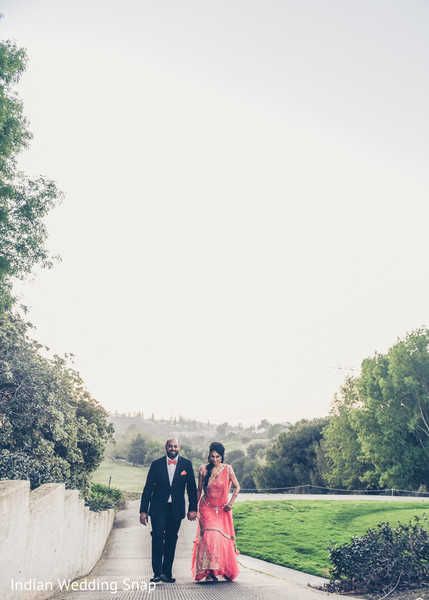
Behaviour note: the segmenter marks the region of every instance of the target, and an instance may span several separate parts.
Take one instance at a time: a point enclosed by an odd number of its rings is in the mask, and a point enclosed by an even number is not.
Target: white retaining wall
[[[79,497],[78,490],[65,490],[64,484],[45,484],[30,492],[28,481],[0,480],[0,600],[34,600],[47,597],[58,589],[58,580],[75,579],[89,573],[97,562],[101,555],[113,525],[114,511],[110,510],[97,513],[90,511]]]

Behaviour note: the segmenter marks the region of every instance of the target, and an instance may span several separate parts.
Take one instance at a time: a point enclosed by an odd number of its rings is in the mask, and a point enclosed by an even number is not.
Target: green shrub
[[[364,593],[371,592],[384,593],[405,587],[409,588],[417,585],[427,584],[429,577],[429,534],[426,528],[419,523],[420,518],[416,516],[414,523],[400,524],[393,528],[387,523],[380,522],[377,529],[368,529],[362,537],[353,537],[350,542],[338,546],[334,545],[329,547],[330,559],[333,566],[330,570],[330,582],[324,586],[325,591]]]
[[[64,475],[67,471],[65,461],[57,456],[48,456],[40,457],[30,455],[23,451],[11,451],[3,448],[0,452],[0,478],[18,480],[30,480],[31,490],[45,483],[60,482],[64,480]]]
[[[97,512],[110,509],[120,510],[124,508],[125,504],[123,491],[117,488],[106,486],[108,485],[97,484],[93,484],[91,488],[91,493],[86,502],[90,509]]]
[[[113,500],[107,496],[103,494],[91,494],[91,495],[87,503],[91,511],[97,512],[116,508]]]

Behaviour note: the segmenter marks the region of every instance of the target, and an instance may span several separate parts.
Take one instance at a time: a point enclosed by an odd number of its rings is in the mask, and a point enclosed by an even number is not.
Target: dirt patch
[[[429,600],[429,586],[424,587],[420,587],[412,590],[401,590],[393,592],[385,597],[384,595],[385,600]],[[383,595],[364,595],[360,598],[365,598],[369,600],[381,600],[383,597]]]

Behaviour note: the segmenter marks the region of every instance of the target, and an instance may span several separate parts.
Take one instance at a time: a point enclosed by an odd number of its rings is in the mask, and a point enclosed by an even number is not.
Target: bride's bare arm
[[[199,472],[199,477],[197,493],[197,501],[198,503],[200,499],[202,494],[203,489],[204,477],[205,477],[201,470]]]
[[[241,489],[232,467],[231,466],[230,473],[230,480],[235,489],[228,503],[225,508],[225,510],[231,510],[233,504]]]

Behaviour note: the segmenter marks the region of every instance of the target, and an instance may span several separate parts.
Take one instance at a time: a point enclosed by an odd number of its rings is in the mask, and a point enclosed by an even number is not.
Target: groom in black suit
[[[146,526],[148,519],[148,514],[151,518],[152,532],[152,566],[154,575],[150,582],[174,582],[175,580],[172,576],[172,568],[179,528],[182,520],[185,516],[185,486],[186,486],[189,502],[187,517],[192,521],[196,519],[197,503],[197,493],[195,479],[191,461],[179,456],[180,445],[176,437],[166,441],[166,456],[152,462],[142,494],[140,509],[140,522]]]

